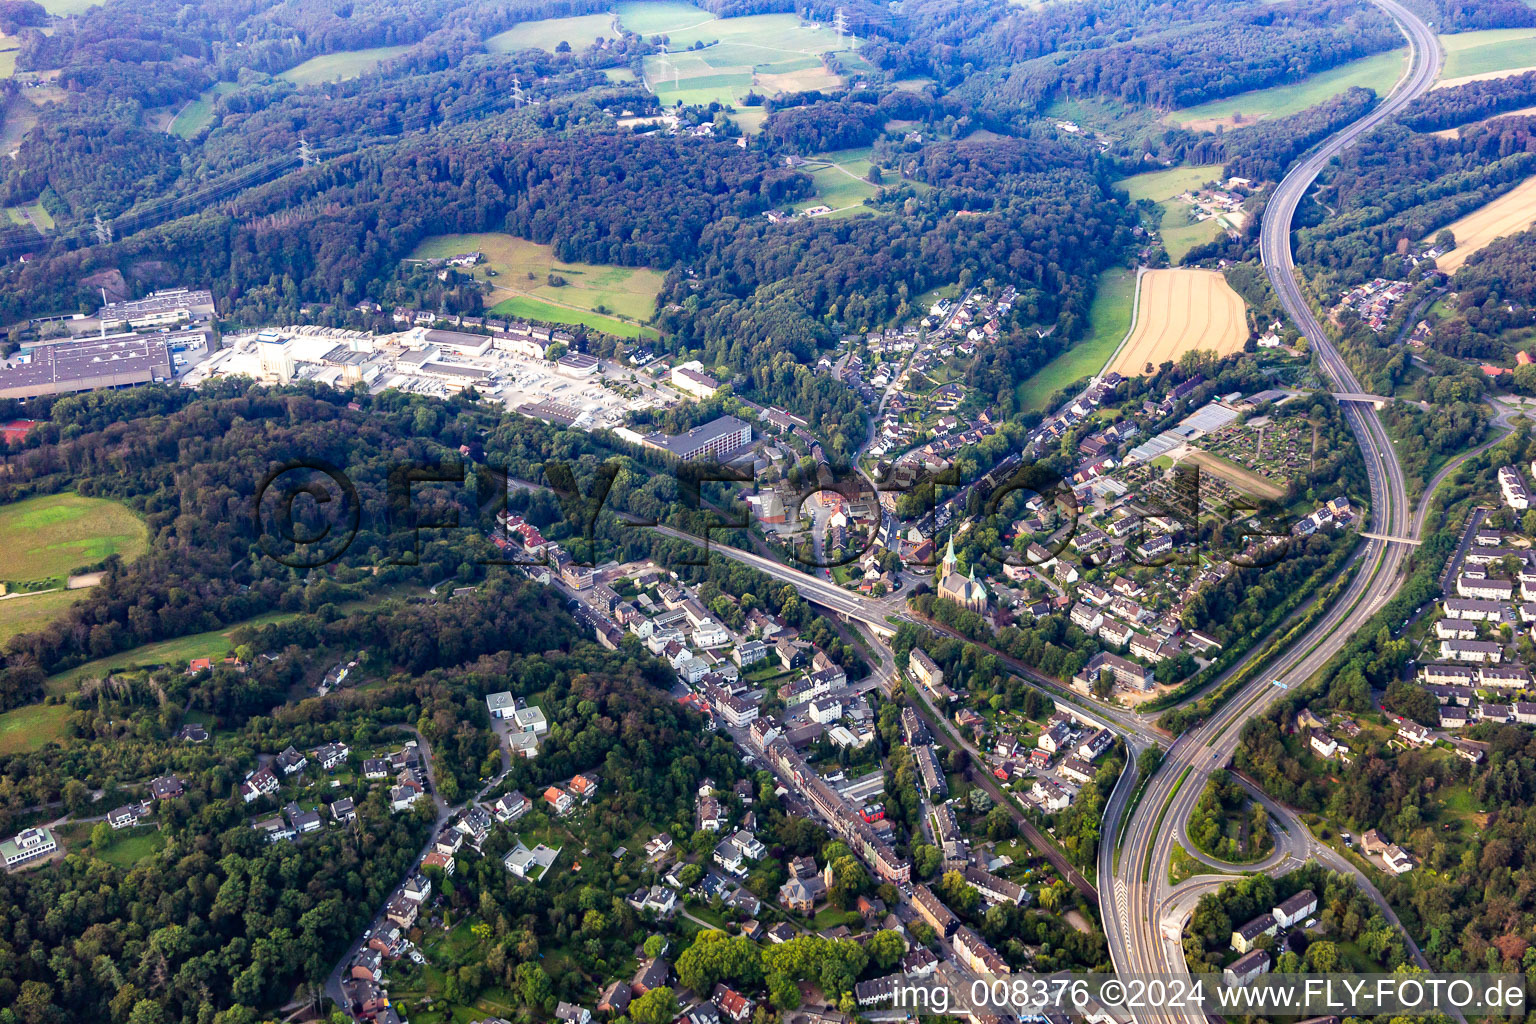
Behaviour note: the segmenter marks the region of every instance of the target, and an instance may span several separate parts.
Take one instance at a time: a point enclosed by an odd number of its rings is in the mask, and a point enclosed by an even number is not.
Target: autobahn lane
[[[1118,865],[1113,854],[1116,820],[1107,815],[1100,858],[1101,906],[1116,971],[1128,974],[1187,973],[1178,935],[1163,931],[1163,912],[1173,901],[1167,892],[1166,867],[1182,827],[1199,796],[1212,769],[1228,761],[1240,740],[1242,723],[1322,668],[1397,591],[1409,550],[1408,545],[1373,539],[1364,543],[1361,568],[1339,599],[1299,641],[1199,727],[1172,748],[1125,827]],[[1300,201],[1327,163],[1361,136],[1392,117],[1431,86],[1439,74],[1441,56],[1438,43],[1428,26],[1394,0],[1373,1],[1400,26],[1411,47],[1410,67],[1388,98],[1366,116],[1328,139],[1286,175],[1267,205],[1261,230],[1261,257],[1283,307],[1307,339],[1338,393],[1359,393],[1363,390],[1307,305],[1296,275],[1291,250],[1291,226]],[[1371,532],[1386,537],[1408,536],[1418,525],[1408,504],[1400,463],[1372,406],[1346,401],[1343,410],[1363,453],[1371,495]],[[1198,1019],[1200,1015],[1157,1010],[1136,1015],[1138,1022]],[[1106,883],[1106,865],[1113,865],[1113,884]]]

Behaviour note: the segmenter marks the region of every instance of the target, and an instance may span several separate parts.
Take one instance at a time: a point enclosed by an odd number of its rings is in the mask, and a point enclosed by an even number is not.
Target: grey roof
[[[26,398],[142,383],[171,377],[172,371],[167,341],[163,336],[128,336],[104,339],[94,339],[43,346],[30,350],[30,362],[14,366],[0,366],[0,398]]]

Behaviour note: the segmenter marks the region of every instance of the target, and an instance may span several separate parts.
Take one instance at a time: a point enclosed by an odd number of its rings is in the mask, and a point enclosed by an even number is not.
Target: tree
[[[913,849],[913,864],[916,875],[921,878],[929,878],[937,871],[942,863],[942,852],[935,846],[928,844],[917,844]]]
[[[678,1010],[678,1000],[669,986],[659,986],[646,992],[630,1004],[627,1015],[638,1024],[669,1024],[676,1017]]]
[[[1335,943],[1325,940],[1312,943],[1306,951],[1306,960],[1314,972],[1323,974],[1335,972],[1339,963],[1339,955]]]
[[[651,959],[662,956],[667,947],[667,941],[661,934],[653,934],[646,939],[643,948],[646,956]]]
[[[881,930],[871,937],[865,948],[875,965],[883,971],[887,971],[894,967],[906,951],[906,944],[898,932],[891,930]]]
[[[73,814],[77,815],[84,811],[90,802],[90,794],[89,789],[81,780],[71,778],[63,786],[62,797],[65,807]]]

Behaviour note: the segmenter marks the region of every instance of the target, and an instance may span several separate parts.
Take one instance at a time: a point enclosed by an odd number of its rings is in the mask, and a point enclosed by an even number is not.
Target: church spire
[[[942,563],[943,575],[948,575],[956,571],[958,563],[958,559],[953,546],[953,533],[948,537],[946,552]]]

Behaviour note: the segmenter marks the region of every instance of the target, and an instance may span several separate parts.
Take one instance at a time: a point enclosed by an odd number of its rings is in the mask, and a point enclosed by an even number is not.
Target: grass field
[[[45,231],[52,231],[56,226],[54,218],[40,202],[35,202],[21,207],[31,222]]]
[[[411,255],[416,258],[438,257],[473,251],[483,252],[485,259],[473,270],[476,278],[493,284],[490,300],[500,315],[523,316],[560,323],[583,324],[624,337],[640,336],[640,321],[648,320],[654,313],[656,297],[664,282],[664,275],[653,270],[557,261],[551,246],[534,243],[501,232],[434,236],[424,240]],[[547,281],[552,272],[568,282],[558,288]]]
[[[1117,268],[1105,272],[1099,279],[1089,313],[1089,334],[1016,387],[1016,403],[1022,411],[1043,410],[1047,401],[1058,390],[1076,381],[1098,373],[1129,330],[1136,275],[1129,269]]]
[[[1283,116],[1314,106],[1354,86],[1373,88],[1379,96],[1386,96],[1404,70],[1408,51],[1399,49],[1346,63],[1291,84],[1252,91],[1174,111],[1167,116],[1167,121],[1193,128],[1211,128],[1246,121]]]
[[[27,133],[36,125],[38,114],[37,108],[24,97],[18,97],[4,108],[3,123],[0,127],[0,153],[11,154],[17,149]]]
[[[1191,250],[1197,246],[1213,240],[1221,234],[1223,229],[1216,218],[1195,220],[1192,207],[1176,200],[1166,200],[1158,204],[1163,214],[1159,229],[1163,244],[1171,263],[1176,264]]]
[[[1517,233],[1530,227],[1536,219],[1536,177],[1528,179],[1484,206],[1448,225],[1456,240],[1456,248],[1436,261],[1439,269],[1451,275],[1479,250],[1498,238]]]
[[[166,845],[165,835],[154,826],[139,826],[130,829],[114,831],[109,847],[95,855],[126,872],[142,860],[153,855]]]
[[[20,47],[17,37],[0,34],[0,78],[8,78],[15,74],[16,68],[16,62]]]
[[[580,52],[591,46],[598,37],[611,38],[616,36],[612,16],[605,14],[588,15],[532,21],[519,24],[486,40],[486,48],[493,53],[512,53],[527,49],[539,49],[554,53],[559,43],[566,41],[575,52]]]
[[[240,627],[261,625],[294,617],[298,613],[272,612],[223,628],[149,644],[114,655],[92,661],[49,677],[45,684],[45,691],[48,695],[61,696],[74,690],[82,680],[104,677],[113,671],[127,669],[131,667],[179,663],[202,657],[224,657],[231,649],[229,634]]]
[[[655,329],[629,321],[624,321],[593,312],[569,309],[536,298],[518,295],[505,299],[488,310],[493,316],[530,319],[575,326],[582,325],[613,336],[632,339],[659,337]]]
[[[822,65],[821,54],[848,50],[829,27],[807,23],[794,14],[765,14],[721,19],[686,3],[639,4],[620,4],[616,11],[622,25],[645,36],[666,35],[669,52],[646,58],[644,79],[664,104],[739,103],[750,90],[769,95],[839,87],[841,79]]]
[[[738,107],[732,117],[743,133],[749,137],[759,133],[768,115],[767,109],[761,105],[756,106]]]
[[[1199,269],[1152,270],[1143,275],[1135,328],[1110,369],[1128,376],[1140,375],[1149,362],[1155,367],[1166,361],[1175,361],[1187,350],[1212,350],[1224,356],[1239,351],[1248,334],[1243,302],[1219,272]]]
[[[875,197],[879,188],[868,182],[870,148],[834,152],[808,158],[807,166],[816,188],[815,198],[798,203],[792,208],[798,211],[821,205],[829,206],[835,213],[847,210],[862,210],[863,199]]]
[[[1139,174],[1118,180],[1115,184],[1127,191],[1132,201],[1147,199],[1157,202],[1165,201],[1209,182],[1222,180],[1222,164],[1181,166]]]
[[[313,58],[276,76],[300,85],[312,85],[354,78],[372,71],[383,61],[401,55],[410,48],[407,44],[328,54]]]
[[[615,9],[624,27],[643,36],[665,35],[716,20],[715,16],[691,4],[672,0],[656,3],[627,2],[616,5]]]
[[[21,633],[36,631],[51,621],[67,608],[85,595],[86,591],[61,589],[33,594],[28,594],[0,599],[0,650],[10,638]]]
[[[1446,54],[1440,86],[1445,86],[1458,80],[1467,80],[1536,66],[1536,28],[1509,28],[1443,35],[1439,37]]]
[[[96,563],[116,553],[128,561],[138,557],[147,549],[147,527],[127,507],[115,502],[67,493],[33,498],[0,507],[0,551],[6,551],[4,579],[11,582],[62,580],[73,571]]]
[[[70,708],[65,704],[49,705],[38,704],[19,708],[0,714],[0,756],[35,751],[49,742],[62,740]]]
[[[170,123],[167,130],[181,138],[189,139],[205,128],[212,124],[214,113],[214,104],[217,98],[235,91],[238,86],[232,82],[217,82],[195,99],[184,106]]]
[[[101,0],[40,0],[41,4],[50,15],[64,16],[82,13],[94,6],[101,6]]]

